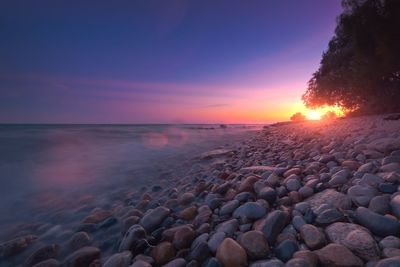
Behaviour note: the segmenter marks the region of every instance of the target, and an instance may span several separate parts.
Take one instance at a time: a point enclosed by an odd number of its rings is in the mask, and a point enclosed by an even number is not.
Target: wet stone
[[[84,247],[69,255],[65,260],[63,265],[66,267],[79,267],[88,266],[94,261],[100,258],[100,251],[98,248],[94,247]]]

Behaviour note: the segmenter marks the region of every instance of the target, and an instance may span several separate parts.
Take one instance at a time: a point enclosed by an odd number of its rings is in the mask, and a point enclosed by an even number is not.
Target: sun
[[[306,114],[308,115],[306,116],[308,120],[320,120],[322,115],[321,114],[319,111],[310,111]]]

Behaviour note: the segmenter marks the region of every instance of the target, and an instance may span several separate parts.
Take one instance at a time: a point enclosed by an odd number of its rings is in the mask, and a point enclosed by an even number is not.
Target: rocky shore
[[[174,267],[195,266],[214,267],[220,266],[231,267],[251,266],[256,267],[281,266],[400,266],[400,120],[384,120],[382,116],[369,116],[359,118],[339,119],[328,122],[310,122],[266,126],[256,136],[230,147],[226,147],[204,153],[195,160],[192,168],[185,177],[177,177],[172,181],[137,190],[126,196],[123,202],[113,203],[87,211],[80,224],[62,234],[60,244],[48,243],[48,237],[56,233],[57,229],[41,226],[22,230],[12,239],[0,244],[0,266],[71,267],[101,266],[110,267],[136,267],[159,266]]]

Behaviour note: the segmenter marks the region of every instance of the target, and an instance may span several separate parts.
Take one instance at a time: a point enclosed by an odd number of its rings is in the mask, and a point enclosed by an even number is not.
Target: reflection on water
[[[179,126],[159,125],[153,126],[143,125],[3,125],[0,128],[0,229],[4,229],[1,224],[14,224],[18,222],[29,222],[49,219],[51,214],[68,214],[69,209],[83,209],[91,203],[106,202],[108,198],[122,198],[132,193],[132,189],[137,189],[144,185],[154,184],[161,175],[168,176],[172,170],[176,171],[182,168],[184,162],[205,151],[225,144],[227,140],[232,141],[240,139],[242,134],[250,129],[239,126],[231,126],[226,129],[217,126],[187,125]],[[204,128],[215,128],[210,130],[204,130]]]

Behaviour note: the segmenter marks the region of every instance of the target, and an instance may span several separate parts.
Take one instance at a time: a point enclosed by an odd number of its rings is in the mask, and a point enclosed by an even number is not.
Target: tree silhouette
[[[308,84],[308,88],[302,98],[307,107],[314,108],[326,105],[338,105],[349,113],[360,114],[395,112],[400,112],[400,0],[342,0],[343,12],[338,18],[334,36],[329,42],[327,51],[323,53],[319,68],[312,76]]]
[[[298,112],[294,114],[290,117],[290,120],[294,122],[298,122],[305,121],[306,118],[305,117],[302,113]]]

